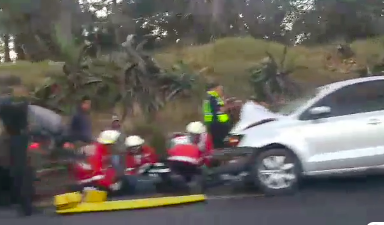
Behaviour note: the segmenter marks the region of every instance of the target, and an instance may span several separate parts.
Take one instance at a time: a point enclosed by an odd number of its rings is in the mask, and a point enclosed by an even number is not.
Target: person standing
[[[230,129],[229,116],[227,113],[227,109],[224,102],[223,97],[223,86],[217,83],[211,83],[208,88],[206,101],[205,99],[203,103],[204,122],[208,130],[212,137],[213,143],[215,149],[220,148],[225,148],[224,140],[228,133]]]
[[[92,124],[90,116],[91,104],[91,100],[89,97],[85,96],[86,97],[83,97],[77,109],[70,122],[69,133],[70,139],[72,142],[79,141],[87,143],[91,143],[93,141],[92,132]]]
[[[3,123],[4,129],[6,133],[9,153],[9,168],[10,178],[9,182],[13,183],[10,195],[14,194],[16,202],[20,205],[20,213],[23,215],[28,216],[32,215],[33,211],[32,199],[34,194],[34,188],[33,184],[34,180],[34,175],[29,162],[29,158],[27,154],[28,141],[28,103],[25,98],[27,92],[21,87],[15,87],[13,91],[13,95],[6,98],[1,101],[0,110],[0,118]]]

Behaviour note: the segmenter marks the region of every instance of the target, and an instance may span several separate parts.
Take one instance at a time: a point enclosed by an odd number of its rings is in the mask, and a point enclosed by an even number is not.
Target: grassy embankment
[[[225,85],[228,95],[244,98],[252,93],[249,84],[246,69],[256,64],[266,56],[264,52],[268,51],[278,58],[282,57],[283,46],[277,43],[249,38],[227,38],[216,41],[215,43],[179,49],[170,48],[156,54],[157,60],[165,66],[172,65],[176,60],[181,58],[197,71],[206,68],[203,75],[218,80]],[[365,65],[368,59],[376,58],[378,61],[384,51],[383,38],[356,41],[350,45],[356,54],[354,58],[354,63],[345,63],[335,55],[335,46],[302,47],[298,46],[289,49],[286,61],[287,67],[298,66],[307,68],[294,71],[293,77],[301,82],[315,84],[322,84],[357,76],[348,72],[354,68]],[[182,129],[188,121],[200,119],[200,111],[199,106],[187,103],[173,102],[159,113],[159,119],[155,125],[156,129],[142,121],[140,117],[131,118],[126,125],[131,131],[134,126],[139,133],[152,133],[152,142],[158,142],[156,133],[173,130]],[[35,63],[19,62],[15,64],[0,64],[0,76],[10,74],[20,76],[27,85],[38,85],[48,75],[60,73],[61,69],[60,65],[51,65],[47,62]],[[98,127],[103,126],[110,116],[98,115],[94,122],[103,121]]]

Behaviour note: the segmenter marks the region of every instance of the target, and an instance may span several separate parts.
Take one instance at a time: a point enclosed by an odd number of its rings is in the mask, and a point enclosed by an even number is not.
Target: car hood
[[[229,133],[232,134],[237,134],[242,132],[243,131],[248,129],[249,128],[259,126],[267,126],[272,123],[275,123],[280,120],[286,118],[286,116],[280,114],[272,113],[272,111],[269,115],[263,118],[256,118],[252,119],[240,120],[238,123],[237,122]]]

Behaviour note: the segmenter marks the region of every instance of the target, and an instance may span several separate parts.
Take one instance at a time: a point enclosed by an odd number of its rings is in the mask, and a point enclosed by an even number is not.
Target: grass
[[[25,84],[30,85],[38,85],[44,82],[45,78],[53,75],[60,74],[61,72],[62,65],[58,63],[54,63],[49,61],[38,62],[34,63],[25,61],[19,61],[15,63],[0,63],[0,76],[13,75],[17,76],[21,78]]]
[[[225,38],[209,44],[182,48],[178,47],[172,47],[156,53],[155,57],[165,67],[173,65],[175,61],[182,59],[197,71],[204,70],[201,75],[209,79],[216,79],[224,85],[229,96],[244,98],[252,94],[246,70],[252,66],[256,65],[266,56],[265,52],[268,51],[280,60],[282,56],[284,46],[278,43],[255,39],[248,37],[240,38]],[[381,60],[384,52],[384,37],[356,41],[351,44],[352,49],[356,54],[352,63],[344,61],[338,57],[335,51],[337,45],[331,45],[308,47],[298,46],[289,48],[285,65],[288,68],[300,66],[304,68],[294,72],[292,76],[301,82],[318,85],[335,81],[356,77],[351,71],[355,69]],[[155,125],[163,132],[183,129],[187,122],[200,119],[200,100],[179,102],[170,102],[159,114]],[[42,83],[45,77],[61,73],[61,65],[45,61],[40,63],[21,62],[0,64],[0,75],[13,75],[20,76],[27,85],[36,85]],[[129,119],[129,130],[134,130],[134,127],[149,127],[146,121],[139,122],[136,117]]]
[[[199,70],[206,68],[205,76],[218,80],[224,84],[229,94],[241,97],[248,96],[251,91],[247,83],[246,69],[258,64],[266,55],[266,50],[279,59],[282,57],[284,46],[278,43],[261,40],[246,37],[244,38],[225,38],[209,44],[181,49],[169,49],[157,55],[158,60],[167,66],[176,60],[181,58],[191,65],[194,69]],[[357,75],[348,73],[353,69],[364,66],[369,60],[374,61],[378,61],[384,50],[383,38],[372,39],[353,42],[351,46],[356,55],[355,60],[356,63],[352,65],[344,62],[336,57],[335,50],[336,45],[309,47],[296,46],[289,49],[285,63],[285,67],[289,68],[294,67],[303,67],[303,69],[299,69],[294,72],[293,77],[303,82],[321,84],[353,77]]]

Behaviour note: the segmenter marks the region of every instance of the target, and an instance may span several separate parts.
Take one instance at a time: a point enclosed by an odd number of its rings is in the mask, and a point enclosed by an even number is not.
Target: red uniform
[[[172,161],[176,161],[188,163],[198,166],[202,164],[202,153],[196,145],[190,144],[179,144],[168,150],[168,160]]]
[[[74,166],[75,171],[75,175],[78,180],[79,184],[85,184],[91,182],[95,182],[96,184],[106,188],[110,188],[108,187],[115,182],[115,171],[110,165],[110,154],[107,148],[103,144],[96,143],[89,145],[82,148],[82,150],[88,158],[86,160],[81,162],[77,162]]]
[[[213,147],[213,141],[211,135],[208,133],[204,133],[200,135],[199,143],[197,144],[199,148],[202,152],[202,158],[203,164],[207,165],[208,166],[210,162],[210,158],[209,158],[213,153],[214,148]]]
[[[171,159],[184,159],[185,162],[189,161],[191,163],[196,160],[199,162],[195,165],[209,165],[209,156],[211,156],[213,152],[213,142],[211,136],[207,133],[202,133],[199,138],[199,142],[195,145],[193,145],[189,138],[186,135],[182,136],[177,136],[172,140],[173,146],[168,152]],[[196,146],[193,148],[189,147],[191,146]],[[182,161],[184,160],[179,160]]]
[[[141,154],[137,155],[135,155],[128,153],[125,160],[126,166],[126,174],[129,175],[133,175],[137,173],[137,169],[141,167],[142,165],[147,164],[153,164],[158,162],[158,158],[153,148],[149,147],[151,146],[144,145],[141,150]]]

